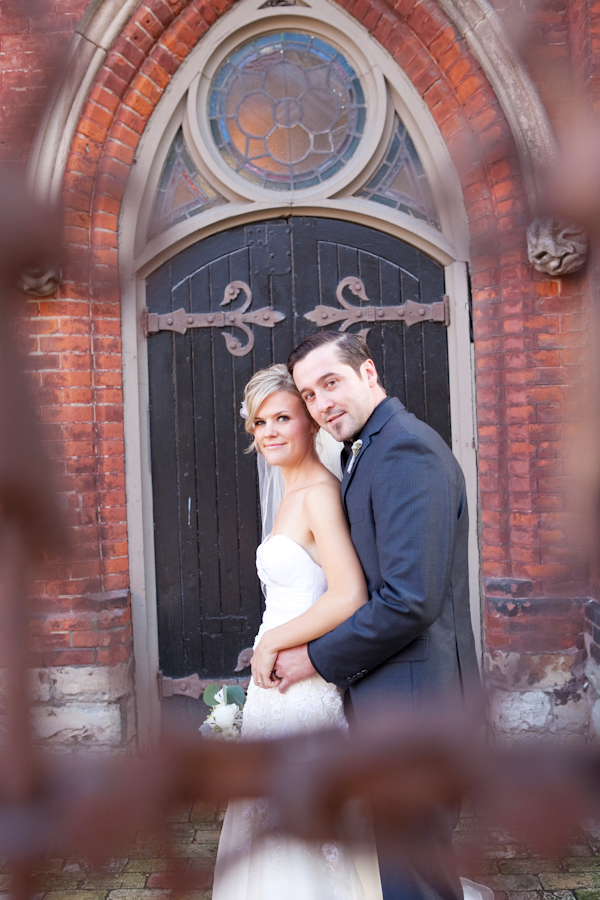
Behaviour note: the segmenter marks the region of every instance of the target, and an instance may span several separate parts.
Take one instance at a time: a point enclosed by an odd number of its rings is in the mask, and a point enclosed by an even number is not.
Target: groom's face
[[[365,362],[358,373],[350,366],[341,362],[335,345],[329,344],[315,349],[294,365],[293,378],[310,414],[317,423],[339,441],[349,440],[359,433],[371,415],[378,401],[373,388],[377,383],[377,373],[371,360]]]

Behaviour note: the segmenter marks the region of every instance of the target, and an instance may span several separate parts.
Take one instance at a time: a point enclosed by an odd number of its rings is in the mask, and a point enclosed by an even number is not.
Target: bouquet
[[[239,685],[220,686],[214,683],[207,686],[203,696],[204,703],[212,709],[199,730],[202,735],[209,738],[219,738],[225,740],[236,740],[241,736],[242,714],[242,709],[245,702],[245,692]]]

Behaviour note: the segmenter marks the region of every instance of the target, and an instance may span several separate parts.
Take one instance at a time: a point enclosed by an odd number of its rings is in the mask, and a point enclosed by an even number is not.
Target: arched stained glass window
[[[217,192],[200,174],[186,148],[181,127],[177,133],[167,156],[160,178],[148,231],[148,237],[154,237],[176,223],[227,202],[226,198]]]
[[[293,190],[317,185],[334,175],[354,154],[364,130],[366,115],[365,96],[357,73],[339,51],[321,39],[307,34],[286,32],[263,36],[245,44],[229,56],[216,72],[209,97],[208,112],[213,137],[223,159],[239,175],[260,187],[278,190]]]
[[[440,226],[437,216],[428,180],[413,142],[399,117],[395,115],[393,135],[386,156],[378,169],[365,187],[358,191],[356,195],[394,208],[426,222],[440,231]]]

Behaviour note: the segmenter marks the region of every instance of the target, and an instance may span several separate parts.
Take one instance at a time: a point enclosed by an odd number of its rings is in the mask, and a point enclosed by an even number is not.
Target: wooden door
[[[201,680],[232,678],[240,650],[251,645],[261,620],[263,601],[255,570],[255,549],[261,538],[255,458],[243,452],[248,444],[239,411],[244,386],[255,370],[286,359],[292,348],[323,321],[322,305],[332,310],[324,327],[336,329],[348,322],[338,317],[349,314],[354,332],[368,327],[367,341],[387,390],[450,442],[447,342],[444,321],[378,321],[378,316],[397,315],[386,307],[410,306],[415,316],[443,318],[444,268],[410,245],[366,227],[329,219],[294,217],[234,228],[184,250],[150,276],[147,283],[150,422],[160,666],[164,676],[176,679],[197,674]],[[354,280],[341,290],[342,302],[335,297],[342,280]],[[353,308],[361,309],[359,322]]]

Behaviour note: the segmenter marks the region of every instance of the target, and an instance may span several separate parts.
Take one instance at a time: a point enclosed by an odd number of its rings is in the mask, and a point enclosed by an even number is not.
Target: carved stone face
[[[37,298],[45,297],[55,292],[60,283],[61,277],[61,271],[59,267],[46,270],[29,268],[23,271],[19,277],[17,285],[23,292],[32,297]]]
[[[528,228],[527,233],[528,259],[537,271],[553,276],[561,276],[576,272],[584,265],[588,250],[588,242],[586,234],[580,226],[560,220],[550,219],[534,219]]]

